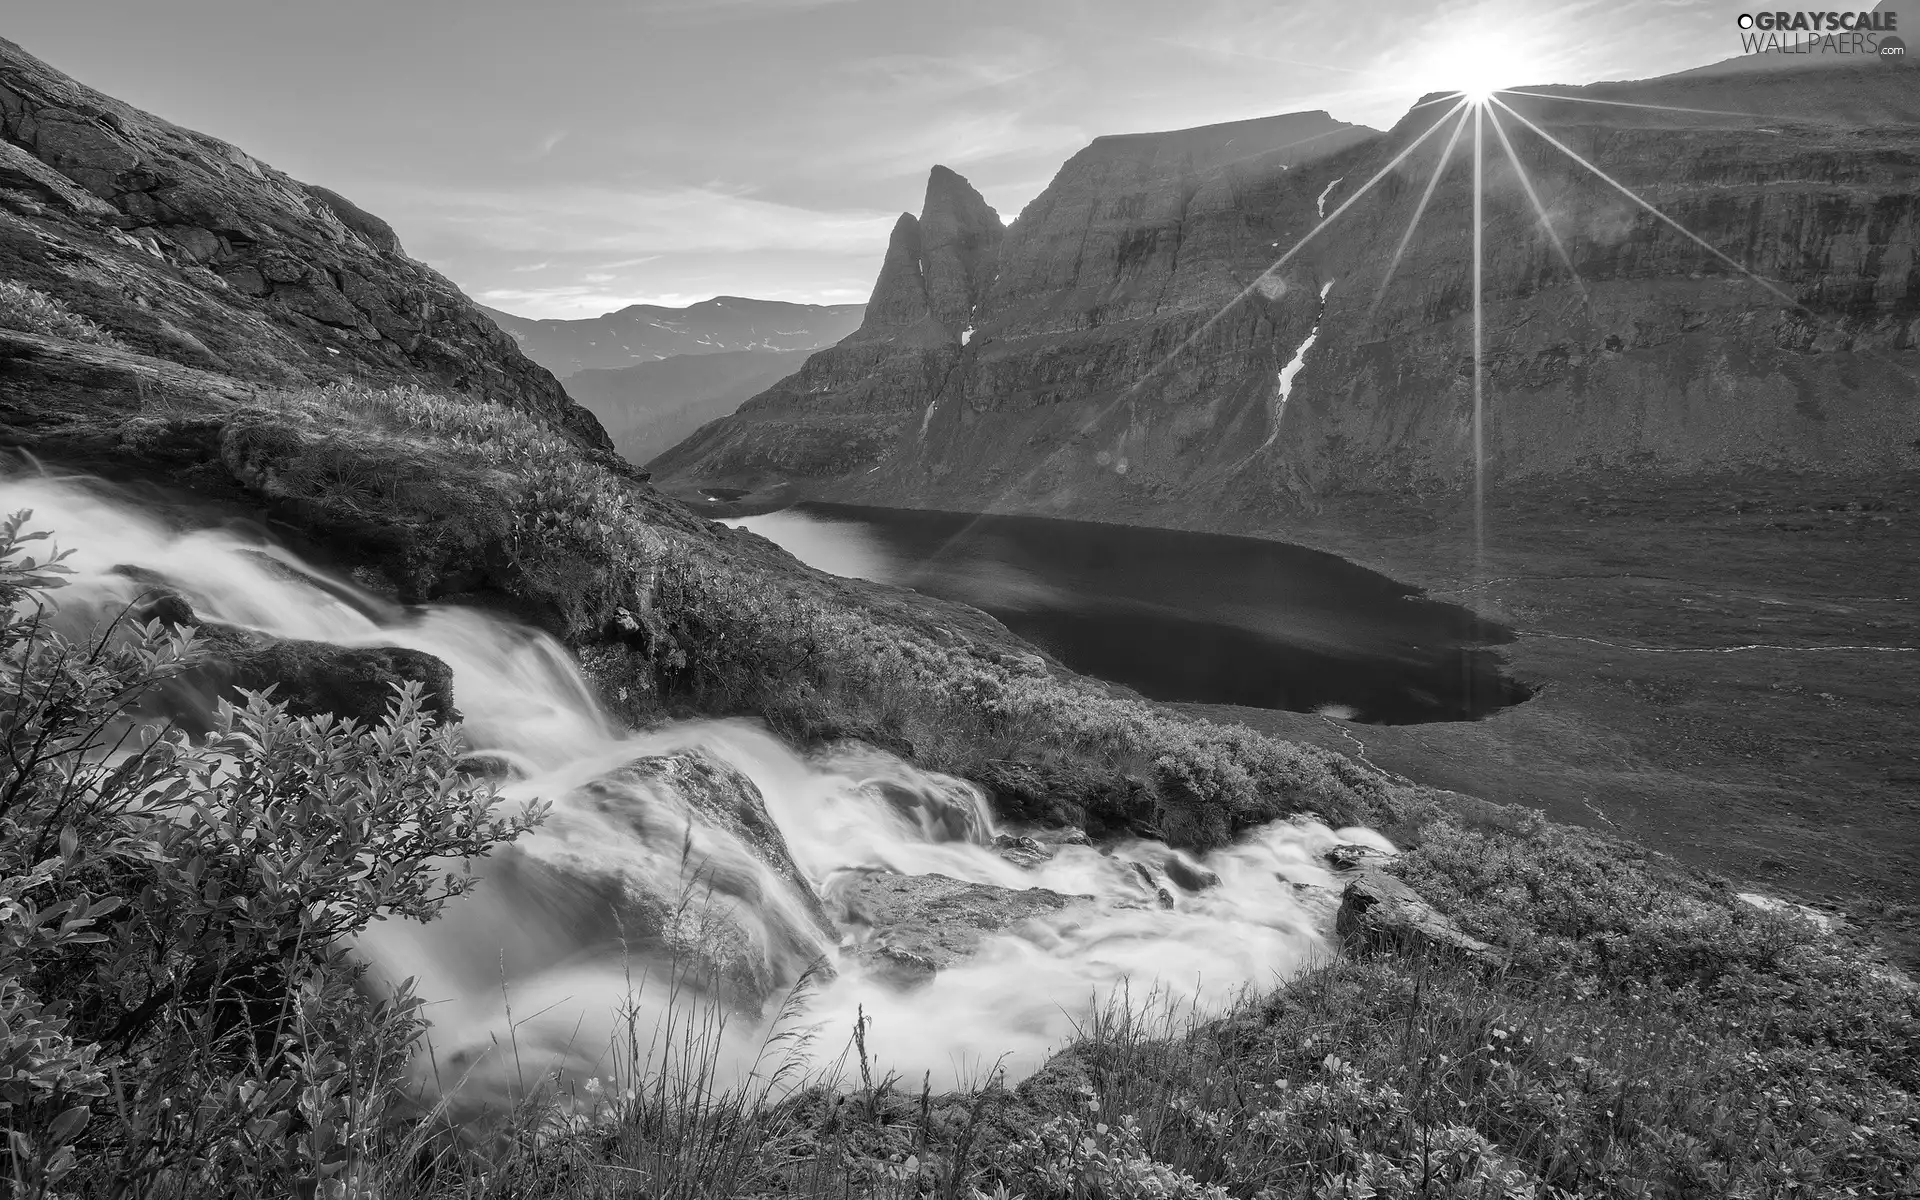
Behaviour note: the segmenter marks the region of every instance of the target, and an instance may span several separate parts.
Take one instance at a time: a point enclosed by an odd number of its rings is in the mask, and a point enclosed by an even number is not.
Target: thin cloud
[[[713,24],[798,13],[855,2],[855,0],[647,0],[638,7],[642,15],[663,24],[687,26]]]
[[[457,188],[383,188],[382,210],[412,226],[438,226],[451,240],[495,252],[628,256],[600,266],[633,265],[664,252],[737,252],[771,250],[865,253],[885,245],[895,213],[872,210],[812,210],[706,187],[628,188],[588,185],[491,192]]]
[[[943,115],[921,127],[890,138],[848,142],[819,156],[820,165],[881,176],[925,174],[935,163],[955,168],[997,162],[1025,163],[1037,158],[1055,166],[1092,139],[1088,129],[1072,123],[1033,120],[1021,111],[972,109]]]
[[[897,102],[936,102],[999,89],[1042,77],[1066,59],[1065,51],[1053,39],[1008,29],[982,31],[975,44],[946,54],[896,53],[854,59],[842,64],[836,75],[849,90],[872,93]]]

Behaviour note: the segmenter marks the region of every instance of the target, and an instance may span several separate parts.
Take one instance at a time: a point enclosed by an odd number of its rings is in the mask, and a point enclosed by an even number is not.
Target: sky
[[[331,187],[391,222],[407,248],[485,304],[530,317],[587,317],[634,303],[686,304],[720,294],[821,303],[865,302],[898,212],[919,210],[928,169],[938,162],[962,173],[1010,221],[1072,153],[1098,135],[1178,128],[1309,109],[1385,129],[1423,94],[1473,83],[1574,83],[1647,77],[1734,56],[1742,0],[1439,0],[1341,0],[1337,3],[1229,0],[77,0],[10,6],[3,35],[84,83],[177,123],[226,139],[297,178]]]

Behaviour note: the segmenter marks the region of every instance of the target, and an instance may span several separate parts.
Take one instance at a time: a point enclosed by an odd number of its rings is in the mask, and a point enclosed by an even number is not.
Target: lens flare
[[[1446,92],[1461,97],[1471,104],[1483,105],[1500,91],[1551,76],[1563,52],[1528,31],[1538,24],[1485,10],[1474,18],[1458,23],[1447,36],[1424,43],[1420,50],[1392,66],[1397,79],[1424,92]]]

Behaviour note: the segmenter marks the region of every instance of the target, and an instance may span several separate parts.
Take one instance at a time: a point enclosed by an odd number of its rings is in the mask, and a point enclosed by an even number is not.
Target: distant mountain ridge
[[[707,422],[732,414],[741,404],[799,369],[811,352],[805,349],[786,351],[731,351],[709,354],[683,354],[619,369],[589,369],[569,375],[563,385],[574,400],[598,417],[620,455],[639,466],[678,443]]]
[[[675,481],[761,483],[797,479],[831,492],[836,478],[859,484],[892,475],[881,467],[910,459],[947,484],[960,507],[989,475],[970,469],[948,478],[929,430],[954,415],[998,471],[1011,469],[1045,446],[1018,428],[1027,409],[1060,416],[1062,399],[1118,391],[1139,370],[1166,322],[1199,322],[1246,286],[1243,262],[1266,250],[1280,232],[1236,222],[1237,209],[1291,183],[1303,168],[1381,136],[1315,110],[1178,131],[1100,137],[1074,156],[1008,227],[963,177],[944,167],[932,168],[920,216],[902,214],[894,229],[862,328],[843,342],[810,358],[800,372],[665,454],[654,469]],[[925,493],[895,477],[892,495]],[[964,405],[944,405],[944,397],[963,393]]]
[[[817,350],[836,343],[859,327],[866,305],[812,305],[720,295],[682,308],[636,304],[597,317],[577,319],[529,319],[486,307],[482,310],[518,344],[523,353],[563,378],[580,371],[623,368],[676,355],[703,355],[742,351],[780,352]]]

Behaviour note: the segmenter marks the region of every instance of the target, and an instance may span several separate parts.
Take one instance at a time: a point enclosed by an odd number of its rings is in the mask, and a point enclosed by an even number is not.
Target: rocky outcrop
[[[853,960],[899,986],[915,986],[974,954],[988,937],[1013,929],[1030,920],[1060,912],[1079,899],[1043,889],[1014,890],[958,880],[942,875],[901,875],[877,872],[848,872],[830,882],[827,900],[838,921],[861,931],[851,953]]]
[[[834,499],[1169,521],[1236,510],[1254,519],[1294,512],[1341,493],[1427,494],[1467,488],[1474,476],[1471,136],[1463,137],[1388,288],[1380,285],[1452,129],[1444,126],[1396,166],[1396,156],[1450,113],[1440,102],[1416,108],[1389,133],[1375,134],[1310,114],[1181,133],[1100,139],[1074,157],[1007,231],[969,341],[942,371],[857,373],[853,362],[802,372],[805,388],[776,388],[659,461],[668,487],[752,475],[759,486],[783,468],[810,494]],[[1522,116],[1665,214],[1657,216],[1501,109],[1501,130],[1485,129],[1484,442],[1488,482],[1628,472],[1674,477],[1753,467],[1854,473],[1920,467],[1920,407],[1911,402],[1920,360],[1920,273],[1916,273],[1920,106],[1910,69],[1872,64],[1734,77],[1684,77],[1506,97]],[[829,430],[859,430],[860,452],[816,456],[804,449]],[[1379,174],[1382,180],[1275,272],[1270,267]],[[1543,232],[1537,196],[1574,269]]]
[[[702,751],[684,751],[673,754],[637,759],[595,786],[603,796],[609,786],[642,787],[661,795],[681,796],[700,816],[706,828],[724,830],[790,886],[794,895],[818,931],[828,929],[825,911],[810,882],[801,873],[782,834],[755,785],[744,774]]]
[[[1348,951],[1356,955],[1387,953],[1450,956],[1494,967],[1505,964],[1505,955],[1494,947],[1470,936],[1408,886],[1385,870],[1392,857],[1371,847],[1342,845],[1329,852],[1326,859],[1336,872],[1336,881],[1345,880],[1335,918],[1335,932]]]
[[[347,647],[316,641],[278,637],[245,628],[202,619],[187,598],[164,577],[139,567],[119,566],[112,571],[137,585],[125,616],[138,623],[157,622],[193,631],[194,661],[183,671],[166,677],[146,705],[151,712],[195,733],[206,731],[219,701],[239,702],[238,691],[267,691],[294,716],[330,715],[366,726],[379,724],[390,712],[399,685],[419,685],[423,709],[444,725],[462,720],[454,701],[452,669],[434,654],[399,646]],[[290,572],[278,559],[260,558]]]
[[[799,371],[648,464],[651,470],[750,486],[767,479],[844,476],[865,468],[926,422],[921,412],[952,374],[971,335],[974,309],[988,291],[1003,231],[999,216],[961,176],[941,166],[931,173],[921,216],[900,215],[860,328],[837,345],[813,355]]]
[[[0,39],[0,276],[34,287],[96,323],[134,353],[255,385],[288,387],[337,382],[420,385],[518,407],[548,418],[593,447],[609,445],[597,423],[447,279],[406,255],[391,227],[334,191],[296,181],[225,142],[180,128],[76,83],[9,42]],[[17,358],[7,358],[0,401],[16,396],[35,382]]]
[[[862,325],[847,341],[855,343],[881,342],[930,347],[958,346],[971,328],[973,312],[989,288],[1004,228],[998,215],[959,174],[938,165],[931,171],[920,218],[904,212],[896,223]]]
[[[920,222],[921,265],[926,297],[932,315],[952,337],[958,339],[972,328],[974,311],[987,295],[1005,228],[1000,217],[962,177],[945,167],[935,166],[931,172]]]
[[[638,962],[638,967],[668,970],[743,1012],[754,1013],[822,959],[835,938],[817,899],[793,862],[757,788],[744,774],[697,749],[636,759],[559,798],[540,832],[498,853],[480,869],[503,903],[546,933],[511,969],[528,976],[560,962]]]
[[[922,245],[919,222],[912,214],[902,213],[895,225],[860,328],[850,338],[860,342],[881,341],[942,345],[948,340],[935,324],[922,267]]]
[[[231,696],[232,689],[271,690],[274,700],[285,702],[293,716],[311,716],[328,713],[366,725],[382,722],[393,703],[397,685],[420,684],[425,709],[443,723],[457,722],[461,716],[454,704],[452,672],[445,662],[426,652],[403,647],[342,647],[322,642],[274,638],[231,627],[208,625],[201,627],[214,661],[196,675],[214,686],[208,689]]]

